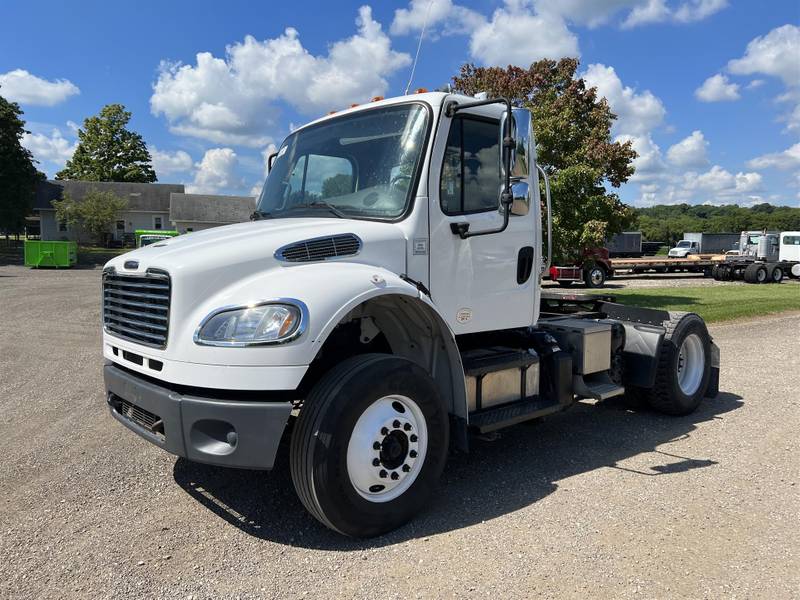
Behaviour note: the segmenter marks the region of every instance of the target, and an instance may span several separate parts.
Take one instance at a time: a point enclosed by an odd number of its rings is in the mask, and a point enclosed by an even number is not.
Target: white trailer
[[[200,463],[252,469],[272,469],[281,439],[288,439],[291,476],[303,505],[320,523],[349,536],[375,536],[408,522],[430,502],[450,450],[468,450],[470,432],[486,432],[562,410],[583,399],[600,400],[625,394],[668,414],[685,415],[718,390],[719,352],[698,315],[621,306],[599,296],[546,297],[540,281],[550,262],[550,200],[546,165],[538,165],[530,113],[503,99],[480,100],[446,93],[425,93],[359,105],[292,131],[269,162],[272,167],[258,201],[255,221],[197,232],[144,247],[109,261],[103,272],[103,345],[106,398],[112,416],[129,429],[168,452]],[[547,217],[540,212],[540,176],[544,183]]]

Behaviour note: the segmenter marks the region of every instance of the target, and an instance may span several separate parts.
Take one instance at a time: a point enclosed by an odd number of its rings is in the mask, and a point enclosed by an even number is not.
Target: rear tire
[[[744,281],[748,283],[764,283],[768,281],[769,274],[766,269],[765,265],[756,263],[747,266],[744,271]]]
[[[666,335],[659,350],[654,388],[646,391],[647,401],[652,408],[663,413],[673,415],[686,415],[696,410],[706,393],[711,375],[711,340],[704,322],[696,313],[670,313],[670,320],[665,323]]]
[[[782,268],[778,265],[774,265],[771,270],[769,274],[769,281],[773,283],[781,283],[784,276]]]
[[[343,534],[356,537],[373,537],[401,526],[425,508],[437,484],[446,461],[449,437],[449,415],[433,381],[426,371],[408,359],[385,354],[366,354],[347,359],[327,373],[312,389],[301,411],[291,440],[290,453],[291,475],[299,498],[308,511],[324,525]]]

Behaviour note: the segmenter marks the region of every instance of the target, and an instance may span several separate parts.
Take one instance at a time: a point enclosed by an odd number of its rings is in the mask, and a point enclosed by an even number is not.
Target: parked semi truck
[[[682,240],[673,248],[669,250],[668,256],[675,258],[685,258],[690,255],[713,254],[722,254],[734,248],[735,244],[739,241],[740,235],[735,233],[685,233]]]
[[[112,259],[103,271],[103,347],[106,396],[111,415],[129,429],[168,452],[205,464],[254,469],[272,469],[281,440],[286,438],[292,479],[303,506],[324,525],[351,536],[375,536],[406,523],[429,504],[450,450],[468,451],[471,432],[487,432],[566,409],[583,398],[598,401],[625,394],[672,416],[688,414],[718,389],[719,352],[698,315],[624,306],[597,296],[548,297],[540,287],[551,257],[551,203],[546,165],[538,165],[530,113],[503,99],[476,99],[445,93],[424,93],[360,105],[315,121],[292,132],[269,161],[271,168],[257,203],[256,220],[169,239]],[[540,206],[540,182],[547,211]]]
[[[737,252],[726,255],[723,261],[713,267],[712,275],[717,280],[743,280],[748,283],[779,283],[786,277],[800,277],[800,232],[791,232],[743,231],[740,235]]]

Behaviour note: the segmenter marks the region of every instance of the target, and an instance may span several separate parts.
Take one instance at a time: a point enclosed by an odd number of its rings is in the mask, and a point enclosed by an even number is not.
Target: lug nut
[[[373,449],[378,450],[380,450],[381,446],[381,444],[377,441],[373,443]]]
[[[393,423],[393,427],[395,428],[399,428],[401,424],[399,421],[400,420],[394,420]]]
[[[386,478],[387,476],[387,471],[385,470],[381,470],[379,473],[379,477],[382,478]]]
[[[376,458],[372,461],[373,466],[378,467],[376,466],[380,466],[380,459]]]
[[[412,434],[410,437],[410,441],[413,442],[417,442],[418,438],[417,435]]]
[[[394,480],[398,480],[399,478],[399,474],[396,472],[392,472],[391,475],[391,479]]]
[[[381,430],[381,434],[385,436],[386,435],[390,432],[389,431],[386,427],[383,427]]]
[[[402,467],[402,469],[404,472],[408,472],[410,471],[410,467],[408,464],[404,464]]]
[[[413,450],[412,449],[409,453],[409,456],[412,458],[416,458],[418,454],[417,451]]]
[[[404,428],[405,431],[409,431],[413,428],[412,427],[409,423],[406,423],[403,428]]]

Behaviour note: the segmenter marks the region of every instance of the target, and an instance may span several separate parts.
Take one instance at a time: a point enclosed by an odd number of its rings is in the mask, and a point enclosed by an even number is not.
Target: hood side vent
[[[322,261],[332,258],[357,255],[362,247],[362,240],[354,234],[343,234],[332,236],[328,236],[295,242],[279,248],[274,255],[277,260],[288,262],[309,262]]]

